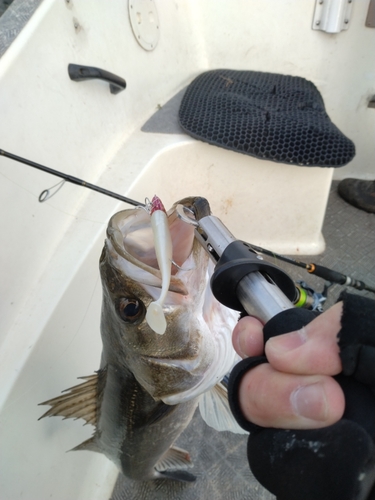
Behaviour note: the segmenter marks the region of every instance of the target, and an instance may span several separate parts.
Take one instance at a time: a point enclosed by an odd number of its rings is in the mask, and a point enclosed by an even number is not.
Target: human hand
[[[240,383],[238,394],[240,406],[244,417],[250,421],[261,426],[291,429],[310,429],[323,427],[333,424],[342,417],[345,405],[344,395],[340,386],[332,377],[342,371],[337,340],[337,335],[341,328],[342,303],[341,301],[300,330],[269,339],[264,349],[269,363],[259,365],[245,374]],[[234,348],[241,357],[258,356],[262,355],[264,350],[263,339],[263,324],[254,317],[245,317],[239,321],[234,330],[232,339]]]

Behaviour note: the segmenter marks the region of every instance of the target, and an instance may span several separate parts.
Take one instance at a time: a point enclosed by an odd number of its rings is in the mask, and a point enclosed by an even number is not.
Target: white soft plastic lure
[[[167,214],[161,200],[155,195],[151,202],[150,214],[151,218],[151,225],[153,233],[156,256],[162,278],[162,285],[160,297],[155,301],[150,303],[146,315],[146,320],[151,329],[156,333],[160,334],[164,334],[167,326],[165,316],[162,307],[170,286],[172,259],[172,241],[169,229]]]

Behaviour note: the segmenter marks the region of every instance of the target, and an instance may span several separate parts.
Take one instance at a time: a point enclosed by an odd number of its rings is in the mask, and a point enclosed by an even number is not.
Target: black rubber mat
[[[188,87],[180,107],[179,118],[182,128],[193,137],[212,144],[263,159],[304,166],[340,167],[352,160],[355,154],[355,146],[331,121],[325,110],[323,99],[313,83],[303,78],[262,72],[226,70],[212,70],[199,75]]]

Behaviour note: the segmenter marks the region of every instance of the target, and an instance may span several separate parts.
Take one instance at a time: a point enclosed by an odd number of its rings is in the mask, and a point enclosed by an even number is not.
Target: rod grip
[[[340,284],[345,284],[346,282],[346,276],[340,273],[333,270],[320,265],[314,264],[310,264],[310,269],[308,269],[308,272],[326,280],[329,281]]]

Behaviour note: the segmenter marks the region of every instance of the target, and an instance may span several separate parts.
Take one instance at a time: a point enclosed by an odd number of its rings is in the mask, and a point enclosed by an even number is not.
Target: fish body
[[[66,391],[63,395],[43,403],[52,406],[43,416],[57,416],[82,418],[96,426],[92,437],[74,449],[102,452],[117,465],[124,475],[132,479],[145,480],[165,477],[188,481],[195,478],[184,470],[192,464],[188,453],[172,445],[189,423],[199,402],[208,422],[213,415],[217,421],[221,419],[220,404],[209,404],[207,398],[209,393],[225,404],[225,391],[217,385],[237,360],[231,344],[231,331],[238,315],[218,303],[212,295],[208,284],[210,264],[206,253],[194,237],[194,228],[177,217],[174,205],[169,213],[168,221],[173,247],[173,260],[169,291],[163,303],[163,309],[167,325],[165,333],[161,336],[152,330],[145,319],[148,306],[161,295],[162,277],[157,263],[149,214],[141,209],[125,210],[114,215],[109,222],[106,241],[100,260],[100,269],[103,291],[101,330],[103,348],[100,368],[96,375],[85,377],[85,382]],[[178,202],[193,209],[196,198],[189,198]],[[229,413],[224,410],[226,421],[230,420]]]

